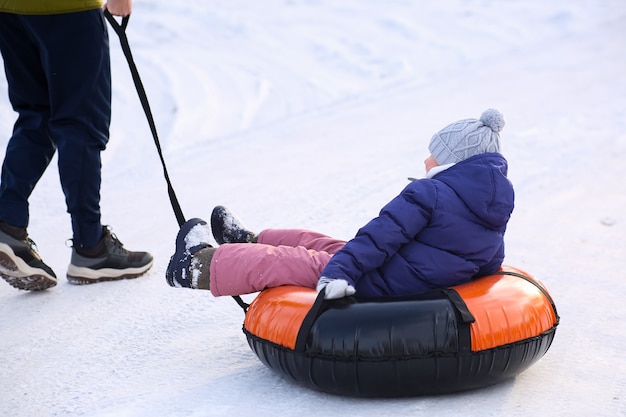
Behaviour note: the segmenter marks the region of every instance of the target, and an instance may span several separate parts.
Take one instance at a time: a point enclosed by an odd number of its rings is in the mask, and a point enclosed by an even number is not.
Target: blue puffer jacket
[[[468,281],[472,278],[493,273],[500,267],[504,257],[504,232],[514,206],[514,190],[507,176],[507,160],[498,153],[486,153],[469,158],[427,179],[413,181],[395,198],[382,209],[379,215],[359,230],[356,236],[334,255],[322,273],[326,277],[346,280],[354,286],[358,296],[373,297],[421,293],[433,288],[449,287]]]

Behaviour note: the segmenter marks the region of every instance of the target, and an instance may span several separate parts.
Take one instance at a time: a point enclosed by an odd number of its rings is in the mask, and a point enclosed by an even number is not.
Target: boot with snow
[[[211,228],[215,239],[220,245],[226,243],[256,243],[257,238],[253,232],[248,230],[242,223],[240,219],[236,215],[226,208],[222,206],[216,206],[213,210],[211,217]]]
[[[205,220],[195,218],[188,221],[182,226],[177,235],[175,252],[170,259],[166,272],[166,280],[169,285],[173,287],[179,287],[209,290],[209,270],[211,260],[216,249],[209,244],[210,233]]]
[[[36,245],[28,236],[26,228],[17,228],[0,221],[0,276],[11,285],[16,288],[24,290],[36,291],[43,290],[53,287],[57,284],[57,279],[55,274],[51,268],[44,263],[36,250]]]
[[[126,250],[117,237],[113,234],[108,226],[104,226],[101,240],[94,248],[72,248],[71,262],[68,268],[67,275],[68,281],[73,284],[85,284],[139,277],[151,268],[153,261],[152,255],[146,252],[135,252]]]

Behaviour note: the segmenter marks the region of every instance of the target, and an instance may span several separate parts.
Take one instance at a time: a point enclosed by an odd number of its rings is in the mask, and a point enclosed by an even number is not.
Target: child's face
[[[439,165],[435,159],[431,154],[424,162],[426,171],[428,173],[430,170],[431,169]]]

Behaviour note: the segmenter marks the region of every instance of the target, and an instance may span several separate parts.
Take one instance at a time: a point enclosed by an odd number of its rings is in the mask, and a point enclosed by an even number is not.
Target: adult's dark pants
[[[27,227],[29,222],[29,197],[57,150],[59,175],[73,229],[73,245],[80,247],[92,247],[100,240],[102,231],[100,208],[101,154],[108,141],[111,107],[111,83],[108,34],[102,11],[96,9],[88,11],[53,15],[23,15],[0,13],[0,44],[8,85],[9,99],[18,116],[12,135],[8,143],[0,180],[0,219],[13,226]]]

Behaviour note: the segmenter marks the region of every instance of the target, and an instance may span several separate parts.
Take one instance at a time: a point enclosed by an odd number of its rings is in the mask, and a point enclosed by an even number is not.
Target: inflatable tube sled
[[[496,274],[479,278],[468,283],[416,297],[388,300],[358,300],[352,297],[329,301],[311,289],[292,286],[277,287],[262,291],[249,306],[244,322],[243,330],[251,348],[265,365],[288,379],[317,390],[340,395],[363,397],[398,397],[448,393],[488,386],[514,376],[526,369],[545,354],[552,343],[559,320],[555,305],[544,286],[524,272],[510,267],[504,267]]]

